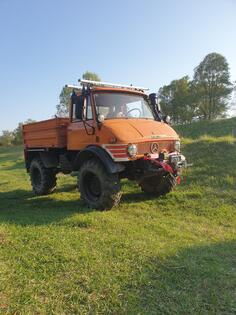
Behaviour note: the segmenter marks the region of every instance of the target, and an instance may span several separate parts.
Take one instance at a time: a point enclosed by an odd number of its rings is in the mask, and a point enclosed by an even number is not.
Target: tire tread
[[[84,163],[81,167],[79,172],[78,179],[78,188],[81,194],[81,199],[87,203],[89,207],[101,210],[108,210],[118,205],[122,196],[120,182],[117,174],[111,174],[107,173],[102,164],[98,159],[92,158]],[[91,200],[89,200],[83,188],[83,174],[86,172],[92,170],[102,181],[102,192],[101,196],[98,201],[95,202]]]
[[[46,195],[51,193],[55,190],[56,186],[56,174],[53,169],[49,169],[45,168],[40,158],[36,158],[32,160],[30,167],[30,175],[31,183],[33,190],[36,195]],[[37,167],[40,171],[42,180],[40,187],[38,187],[35,185],[32,173],[32,169],[33,167]]]

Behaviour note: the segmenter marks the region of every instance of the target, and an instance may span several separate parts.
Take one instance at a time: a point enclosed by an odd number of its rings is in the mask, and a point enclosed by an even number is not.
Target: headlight
[[[179,152],[180,152],[180,142],[178,139],[176,142],[175,140],[174,146],[175,150]]]
[[[127,151],[130,156],[131,157],[135,157],[137,153],[137,146],[134,144],[128,144]]]

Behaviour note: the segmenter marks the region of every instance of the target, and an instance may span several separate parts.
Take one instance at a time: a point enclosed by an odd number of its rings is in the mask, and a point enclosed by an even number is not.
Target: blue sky
[[[50,118],[55,113],[55,109],[62,86],[68,83],[76,83],[78,78],[87,70],[95,72],[105,81],[124,83],[150,87],[151,91],[157,91],[159,87],[185,75],[192,76],[193,70],[206,55],[211,52],[217,52],[223,54],[228,60],[231,71],[231,79],[236,81],[236,0],[169,0],[165,1],[153,0],[116,0],[85,1],[77,0],[0,0],[0,85],[1,89],[0,110],[0,130],[7,129],[14,129],[20,121],[24,121],[29,118],[37,120]]]

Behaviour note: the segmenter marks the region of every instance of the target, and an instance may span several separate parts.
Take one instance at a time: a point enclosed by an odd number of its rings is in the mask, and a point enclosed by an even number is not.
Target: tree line
[[[230,81],[229,66],[225,57],[217,53],[211,53],[206,56],[194,70],[194,74],[192,80],[187,76],[172,81],[169,85],[165,85],[159,89],[160,104],[163,112],[171,116],[172,120],[175,124],[181,124],[190,123],[196,120],[211,120],[219,118],[226,117],[228,111],[230,106],[230,99],[234,86]]]
[[[22,128],[23,124],[26,124],[34,122],[34,120],[30,119],[29,119],[24,122],[25,123],[20,122],[16,128],[13,131],[5,130],[2,131],[2,135],[0,137],[0,146],[6,146],[15,145],[19,145],[23,143],[23,139]]]

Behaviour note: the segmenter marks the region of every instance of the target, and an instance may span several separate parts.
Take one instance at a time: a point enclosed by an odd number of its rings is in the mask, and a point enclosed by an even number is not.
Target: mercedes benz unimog
[[[155,93],[146,95],[146,88],[85,80],[80,80],[80,85],[76,86],[67,85],[72,89],[69,118],[56,118],[29,124],[23,126],[25,166],[30,177],[33,190],[36,195],[44,195],[52,193],[56,187],[56,177],[58,173],[68,174],[78,172],[78,188],[82,199],[86,202],[88,206],[97,209],[110,209],[119,203],[121,196],[121,179],[126,178],[137,182],[143,192],[157,197],[169,193],[173,188],[178,180],[181,169],[185,164],[185,158],[180,152],[180,138],[169,124],[169,117],[163,117]]]

